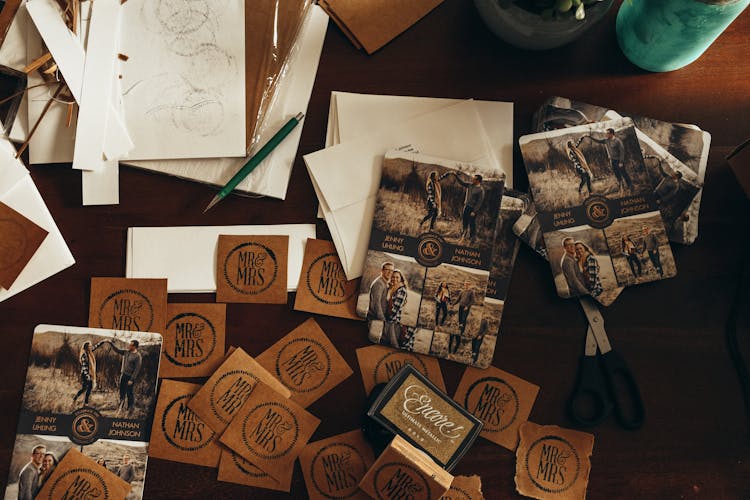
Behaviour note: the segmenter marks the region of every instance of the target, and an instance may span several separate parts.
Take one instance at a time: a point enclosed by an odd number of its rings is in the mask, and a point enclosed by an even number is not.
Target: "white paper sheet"
[[[301,272],[304,253],[304,246],[308,238],[316,238],[315,224],[288,224],[281,225],[202,226],[170,227],[135,227],[128,230],[126,278],[168,278],[168,292],[173,293],[210,293],[216,291],[216,250],[219,235],[289,235],[288,267],[288,291],[296,290]]]
[[[22,163],[14,157],[16,152],[12,144],[6,139],[0,137],[0,200],[38,225],[48,231],[48,235],[9,289],[0,288],[0,301],[7,299],[74,264],[74,259],[35,185]]]
[[[182,0],[130,0],[123,5],[121,52],[129,58],[123,68],[123,97],[127,127],[135,146],[128,156],[132,160],[244,156],[246,147],[245,107],[244,0],[219,0],[186,2]]]
[[[314,83],[329,18],[318,5],[312,7],[299,36],[299,48],[289,63],[286,77],[281,79],[277,91],[281,99],[277,98],[277,105],[270,109],[263,126],[265,130],[275,131],[271,123],[282,123],[300,111],[306,111]],[[257,167],[255,171],[239,184],[235,191],[245,193],[253,193],[285,200],[287,188],[303,127],[299,126]],[[234,158],[219,158],[215,159],[198,159],[142,161],[124,160],[123,164],[145,169],[217,186],[224,186],[245,161]]]
[[[488,140],[474,101],[464,101],[459,103],[361,137],[305,156],[304,159],[311,177],[339,256],[348,279],[353,279],[361,275],[363,265],[369,239],[376,194],[379,183],[382,159],[385,151],[408,145],[425,154],[452,160],[470,162],[478,166],[491,169],[498,169],[497,161]]]

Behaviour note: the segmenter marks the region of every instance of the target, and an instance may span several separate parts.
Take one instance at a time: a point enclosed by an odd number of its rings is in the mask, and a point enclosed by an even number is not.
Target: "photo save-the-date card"
[[[596,297],[609,290],[671,277],[676,274],[676,268],[663,221],[632,121],[626,118],[523,136],[519,141],[558,294],[563,297],[590,295]]]
[[[130,498],[142,498],[150,435],[156,402],[156,388],[161,351],[162,337],[156,333],[96,329],[49,325],[39,325],[34,330],[15,444],[13,449],[5,498],[31,498],[22,495],[29,486],[40,487],[39,467],[44,465],[33,461],[47,454],[58,460],[70,449],[75,448],[127,481],[131,487]]]
[[[461,362],[481,364],[478,354],[488,327],[482,328],[484,305],[504,188],[504,173],[481,170],[469,164],[392,150],[385,156],[368,251],[357,306],[357,313],[369,321],[369,337],[372,342]],[[456,356],[465,349],[467,356]]]

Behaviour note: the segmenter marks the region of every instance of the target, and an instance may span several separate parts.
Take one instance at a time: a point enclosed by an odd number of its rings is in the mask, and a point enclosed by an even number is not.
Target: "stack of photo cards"
[[[13,448],[5,497],[33,498],[23,490],[31,485],[51,493],[36,498],[61,498],[70,484],[61,478],[58,484],[51,468],[65,455],[55,470],[61,476],[72,449],[77,449],[100,465],[79,467],[81,475],[91,473],[112,487],[106,478],[113,472],[123,480],[125,494],[130,489],[130,499],[142,499],[156,398],[156,392],[162,337],[157,333],[48,325],[39,325],[34,330],[15,444]],[[116,496],[111,488],[112,498],[125,498]]]
[[[625,118],[561,129],[521,137],[519,141],[549,260],[559,295],[565,297],[589,295],[595,297],[609,290],[671,277],[676,274],[676,267],[650,177],[646,168],[632,119]],[[640,255],[648,253],[648,262],[643,264]]]
[[[619,118],[625,115],[633,120],[646,165],[660,210],[664,218],[670,241],[690,245],[697,239],[700,204],[711,138],[710,134],[693,125],[672,123],[625,113],[618,113],[607,108],[580,102],[561,97],[552,97],[543,104],[534,116],[534,129],[539,132],[571,127],[589,123]],[[627,176],[620,181],[627,183]]]

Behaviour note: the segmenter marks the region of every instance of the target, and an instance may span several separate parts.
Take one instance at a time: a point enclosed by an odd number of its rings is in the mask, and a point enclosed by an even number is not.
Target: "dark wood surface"
[[[660,119],[697,124],[713,136],[701,213],[699,241],[689,247],[673,246],[679,274],[673,279],[628,289],[604,314],[611,341],[627,360],[638,379],[646,405],[647,421],[639,432],[624,431],[610,419],[596,429],[588,498],[748,498],[750,491],[750,450],[747,419],[737,378],[724,341],[724,329],[740,272],[742,248],[746,248],[750,207],[722,158],[750,133],[750,13],[745,12],[699,60],[683,70],[665,74],[647,74],[628,62],[617,47],[614,29],[616,7],[582,39],[566,47],[542,53],[524,52],[499,41],[485,28],[470,1],[448,0],[423,20],[372,57],[355,50],[333,23],[329,28],[287,200],[231,198],[203,216],[200,211],[213,194],[212,188],[126,168],[121,170],[121,204],[113,207],[81,207],[80,174],[64,166],[34,166],[30,171],[77,260],[75,266],[0,305],[3,360],[0,369],[0,483],[7,477],[33,327],[40,323],[83,325],[87,323],[90,277],[124,275],[126,230],[129,226],[314,223],[316,200],[300,155],[323,148],[330,91],[339,91],[514,101],[515,139],[530,131],[531,114],[547,96],[560,95]],[[530,419],[538,423],[570,426],[563,407],[573,383],[585,331],[585,320],[576,302],[557,298],[547,264],[523,247],[518,257],[493,364],[539,385],[541,389]],[[316,318],[356,373],[309,408],[323,421],[312,439],[321,439],[357,427],[365,398],[354,349],[368,345],[363,324],[320,316]],[[216,481],[216,470],[152,459],[148,465],[145,498],[268,498],[282,495]],[[257,355],[309,316],[285,306],[229,304],[227,341]],[[480,439],[454,472],[481,475],[486,498],[514,497],[515,454]],[[459,364],[440,361],[450,395],[454,392],[464,368]],[[292,489],[293,497],[306,497],[302,473],[297,464]],[[526,188],[526,180],[517,146],[514,163],[517,188]],[[213,301],[214,295],[170,295],[170,302]],[[741,331],[747,348],[747,327]]]

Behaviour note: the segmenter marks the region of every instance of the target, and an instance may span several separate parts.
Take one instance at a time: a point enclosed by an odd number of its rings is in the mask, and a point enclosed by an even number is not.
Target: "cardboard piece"
[[[290,395],[289,391],[241,348],[237,348],[222,364],[188,403],[188,407],[192,410],[217,433],[221,434],[226,428],[252,393],[259,382],[263,382],[286,398]]]
[[[167,305],[167,322],[163,336],[164,340],[160,370],[160,378],[175,378],[208,377],[224,362],[225,350],[226,304],[194,304],[180,303]]]
[[[352,370],[316,322],[311,317],[257,357],[257,362],[277,378],[291,393],[291,399],[303,407],[307,407],[332,389],[352,374]]]
[[[222,448],[218,443],[217,435],[186,405],[193,395],[200,389],[200,385],[170,380],[164,380],[161,385],[153,421],[149,451],[149,456],[173,461],[198,465],[214,468],[218,466]]]
[[[289,236],[253,236],[219,235],[217,248],[216,271],[216,302],[231,302],[285,304],[287,300],[287,287],[286,289]]]
[[[368,54],[372,54],[413,25],[443,1],[440,0],[326,0],[320,3],[355,45],[360,45],[364,47]]]
[[[47,231],[4,203],[0,201],[0,286],[7,290],[11,287],[48,235]]]
[[[287,469],[293,468],[294,462],[320,423],[319,419],[294,402],[285,398],[263,383],[258,383],[249,398],[226,429],[220,439],[223,444],[279,481],[287,475]]]
[[[336,252],[334,244],[329,241],[313,239],[308,239],[305,248],[305,253],[294,306],[295,310],[305,311],[313,313],[349,319],[361,320],[356,311],[357,292],[359,288],[359,279],[347,280],[340,260]]]
[[[91,277],[91,286],[89,320],[89,327],[131,331],[143,331],[163,333],[165,329],[167,304],[167,279],[145,279],[105,278]]]
[[[294,468],[290,466],[284,469],[285,475],[278,480],[274,478],[226,447],[222,447],[221,459],[219,464],[218,479],[220,481],[250,486],[277,491],[290,492]]]
[[[359,485],[362,490],[373,498],[411,498],[415,500],[436,500],[441,498],[448,490],[454,478],[451,474],[444,470],[428,457],[397,435],[386,450],[381,454],[362,480]]]
[[[366,394],[370,393],[375,385],[388,382],[406,364],[410,364],[432,382],[441,392],[446,392],[445,385],[439,363],[436,358],[383,346],[374,345],[357,349],[356,353]]]
[[[130,484],[105,468],[99,465],[93,460],[72,447],[60,461],[35,498],[42,500],[57,500],[63,498],[100,498],[108,500],[125,500],[131,488]]]
[[[453,399],[484,423],[480,436],[512,451],[516,449],[518,442],[518,429],[528,418],[538,393],[539,387],[511,374],[494,367],[483,370],[469,367],[465,370]]]
[[[369,498],[358,489],[358,485],[374,461],[373,453],[361,430],[355,430],[308,444],[303,450],[299,457],[310,500],[350,499],[355,500]]]
[[[444,500],[483,500],[484,496],[482,492],[482,485],[480,476],[475,475],[473,476],[455,476],[449,490],[444,496]]]
[[[593,450],[594,436],[590,434],[554,426],[543,426],[527,421],[519,428],[520,441],[516,454],[516,465],[515,482],[517,490],[520,494],[537,499],[549,499],[584,500],[591,466],[590,459]]]

